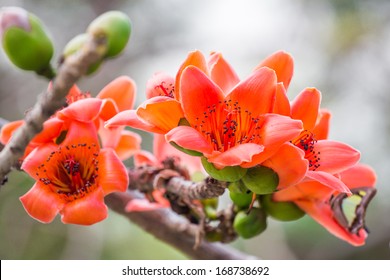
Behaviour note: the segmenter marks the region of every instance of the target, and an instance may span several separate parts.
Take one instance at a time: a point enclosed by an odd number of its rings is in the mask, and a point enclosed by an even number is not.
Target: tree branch
[[[127,203],[134,199],[140,198],[140,195],[133,191],[129,191],[126,193],[114,193],[106,196],[105,201],[110,208],[116,212],[124,216],[134,223],[160,240],[169,244],[184,253],[191,258],[204,260],[209,259],[256,259],[255,256],[248,255],[226,245],[219,243],[210,243],[203,240],[194,250],[195,241],[198,231],[198,227],[169,209],[161,209],[143,212],[127,212],[124,210]]]
[[[6,181],[6,176],[17,164],[19,159],[23,154],[28,144],[33,138],[37,134],[42,130],[44,122],[65,104],[65,98],[71,88],[77,80],[87,72],[89,66],[101,60],[106,50],[106,39],[92,37],[79,52],[65,60],[58,70],[58,73],[52,84],[51,88],[46,92],[40,95],[38,101],[25,117],[25,122],[15,133],[10,142],[4,147],[0,153],[0,183]]]

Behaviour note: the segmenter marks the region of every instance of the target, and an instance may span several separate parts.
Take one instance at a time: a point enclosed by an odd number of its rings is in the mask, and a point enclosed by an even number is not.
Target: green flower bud
[[[267,225],[266,219],[266,215],[262,209],[258,208],[252,208],[248,215],[245,210],[238,212],[234,219],[233,226],[235,230],[242,238],[247,239],[251,238],[262,233],[266,229]]]
[[[207,199],[201,200],[201,202],[203,206],[204,211],[206,215],[209,219],[213,220],[217,219],[217,212],[218,202],[219,202],[218,198],[211,198]]]
[[[50,61],[53,55],[54,50],[53,45],[45,30],[43,23],[41,22],[39,18],[23,9],[16,7],[5,7],[0,10],[0,36],[2,40],[2,45],[6,54],[12,63],[20,69],[34,71],[39,74],[46,75],[46,73],[42,74],[44,72],[49,72],[47,75],[53,75],[50,65]]]
[[[279,183],[279,178],[276,172],[269,168],[264,166],[259,166],[252,168],[248,169],[247,173],[242,179],[243,182],[248,189],[257,194],[268,194],[274,192]]]
[[[246,174],[247,170],[239,166],[228,166],[221,169],[217,169],[212,163],[208,162],[207,158],[203,157],[202,156],[201,161],[203,166],[207,173],[212,177],[217,180],[229,182],[234,182],[239,180]]]
[[[81,50],[88,40],[89,35],[85,33],[84,34],[80,34],[76,36],[67,43],[63,51],[63,57],[66,58],[80,50]],[[101,61],[98,62],[90,66],[87,72],[87,75],[94,73],[100,66],[101,65]]]
[[[273,201],[272,196],[272,194],[268,194],[270,195],[265,195],[260,197],[260,202],[262,207],[266,212],[269,215],[275,219],[282,221],[291,221],[296,220],[304,216],[305,212],[300,209],[297,205],[292,202],[277,202]]]
[[[130,20],[128,16],[122,12],[118,11],[110,11],[101,15],[91,22],[87,29],[87,33],[91,34],[95,36],[102,36],[106,37],[107,41],[107,51],[104,57],[113,57],[117,55],[122,52],[126,45],[130,37],[131,33],[131,24]]]
[[[230,183],[229,188],[229,195],[231,199],[236,206],[240,208],[248,208],[252,201],[253,195],[252,191],[247,190],[244,184],[240,181],[238,181]]]

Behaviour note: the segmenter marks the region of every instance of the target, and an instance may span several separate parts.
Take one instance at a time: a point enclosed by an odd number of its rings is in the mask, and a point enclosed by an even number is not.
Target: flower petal
[[[220,88],[215,84],[201,71],[197,68],[192,66],[188,66],[183,72],[181,78],[182,78],[180,92],[181,90],[181,101],[183,110],[186,118],[191,124],[195,124],[200,115],[204,112],[208,112],[210,110],[210,106],[217,105],[224,100],[224,96]]]
[[[180,121],[184,116],[180,103],[176,100],[169,97],[159,96],[149,99],[138,107],[137,112],[138,117],[147,123],[153,125],[162,131],[167,132],[172,129],[178,126]]]
[[[165,135],[166,141],[173,142],[182,148],[190,150],[199,152],[203,154],[210,154],[213,150],[213,148],[209,142],[195,129],[191,127],[187,126],[180,126],[175,128],[170,131]]]
[[[339,225],[333,217],[333,213],[330,208],[328,204],[321,203],[317,203],[310,201],[296,201],[296,204],[304,211],[331,233],[341,239],[346,241],[355,246],[359,246],[364,245],[365,241],[367,237],[367,233],[362,229],[356,234],[349,233],[346,229]]]
[[[278,174],[279,178],[279,183],[278,188],[285,188],[296,184],[300,182],[304,177],[306,173],[308,167],[308,163],[304,156],[304,152],[290,143],[284,143],[280,148],[277,153],[261,164],[274,170]]]
[[[357,164],[352,167],[340,173],[341,180],[351,189],[361,187],[374,187],[377,177],[374,170],[369,166],[361,164]]]
[[[57,118],[52,118],[43,123],[43,130],[32,139],[31,142],[35,144],[39,144],[51,142],[54,142],[56,138],[60,136],[61,132],[63,129],[64,121],[61,120]]]
[[[99,114],[99,118],[103,120],[104,121],[106,121],[111,118],[115,116],[119,111],[119,110],[114,100],[110,98],[104,98],[106,99],[101,99],[103,100]]]
[[[142,140],[139,134],[126,130],[121,131],[121,136],[117,145],[115,148],[115,151],[119,158],[119,159],[123,161],[129,158],[139,151],[141,146],[141,142]]]
[[[91,192],[90,192],[82,198],[77,199],[64,205],[64,208],[60,212],[62,218],[62,222],[66,224],[91,225],[101,221],[107,217],[107,207],[104,203],[104,196],[102,188],[98,188]]]
[[[0,143],[5,144],[3,145],[7,144],[13,134],[18,128],[24,124],[24,120],[19,120],[11,122],[10,122],[2,126],[0,132]]]
[[[149,99],[156,96],[165,96],[172,97],[173,99],[175,81],[173,77],[163,72],[157,72],[147,81],[146,88],[146,95],[147,99]]]
[[[81,143],[87,143],[89,144],[94,143],[98,146],[98,137],[95,125],[91,122],[85,122],[74,121],[70,122],[68,130],[65,139],[62,144],[63,146]]]
[[[231,100],[233,105],[237,101],[242,111],[248,111],[255,117],[259,116],[266,113],[270,113],[272,111],[275,98],[276,88],[276,77],[275,73],[272,69],[265,67],[259,69],[252,73],[249,77],[242,81],[235,87],[232,90],[225,98],[227,100]]]
[[[290,102],[287,96],[286,90],[285,89],[282,83],[278,83],[276,88],[275,99],[273,106],[272,114],[273,113],[288,116],[290,116],[291,109],[290,106]]]
[[[233,166],[237,166],[243,163],[251,163],[253,156],[260,153],[264,150],[264,146],[252,143],[244,143],[246,144],[241,144],[233,147],[221,153],[216,153],[215,155],[207,156],[208,161],[220,167]]]
[[[223,57],[221,53],[213,52],[209,58],[208,65],[210,72],[210,76],[213,81],[218,85],[225,94],[229,92],[239,82],[239,78],[235,71],[230,65]]]
[[[23,170],[36,180],[37,180],[41,179],[37,176],[38,165],[39,166],[47,160],[51,152],[57,150],[58,146],[53,143],[47,143],[49,144],[41,145],[32,150],[28,155],[23,161],[21,168]]]
[[[282,51],[277,51],[269,56],[258,65],[254,70],[255,71],[260,68],[265,66],[270,68],[274,70],[276,73],[278,82],[282,82],[286,90],[288,89],[291,80],[293,75],[294,65],[293,59],[291,55],[289,53]]]
[[[57,113],[58,117],[62,119],[66,119],[66,118],[83,122],[88,122],[92,121],[98,117],[102,103],[102,100],[97,98],[85,98],[87,99],[82,99],[72,103],[67,107],[63,109]]]
[[[122,192],[126,191],[128,186],[129,182],[128,174],[125,166],[119,159],[115,152],[112,149],[109,148],[100,150],[98,167],[99,169],[99,184],[104,191],[104,196],[112,192]]]
[[[279,146],[286,142],[291,140],[299,135],[302,129],[302,122],[298,120],[291,119],[290,117],[274,114],[265,114],[264,122],[260,130],[260,134],[263,139],[263,144],[266,146]]]
[[[204,56],[200,51],[196,50],[194,51],[189,53],[187,57],[180,67],[176,75],[175,80],[175,99],[179,101],[181,101],[181,94],[182,96],[181,89],[181,80],[182,72],[189,66],[194,66],[207,75],[208,75],[208,70],[206,60]]]
[[[304,129],[309,130],[313,129],[316,123],[319,109],[321,100],[321,93],[317,89],[313,88],[307,88],[301,92],[295,99],[292,103],[291,110],[291,116],[293,119],[302,120]]]
[[[309,171],[306,173],[306,177],[311,179],[312,180],[319,182],[325,186],[337,192],[350,194],[351,192],[347,186],[339,179],[337,178],[333,175],[326,172],[320,171]]]
[[[280,190],[274,193],[273,198],[276,201],[294,201],[294,202],[302,200],[316,200],[320,201],[322,200],[326,200],[335,192],[334,189],[328,187],[324,185],[317,181],[308,180],[310,181],[304,181],[296,185],[291,186]]]
[[[154,166],[158,166],[160,163],[152,153],[148,151],[145,151],[141,150],[141,151],[135,154],[134,157],[134,165],[136,166],[140,166],[144,164]]]
[[[354,165],[359,161],[360,157],[360,152],[348,145],[340,142],[328,140],[320,140],[314,144],[314,150],[319,154],[320,160],[319,162],[320,166],[315,170],[321,171],[325,171],[333,174],[338,173],[349,168]]]
[[[50,223],[55,217],[59,211],[63,206],[64,203],[57,194],[54,193],[49,187],[38,181],[27,193],[19,198],[23,206],[29,215],[35,219],[43,223]]]
[[[102,89],[97,96],[97,98],[102,99],[110,98],[114,101],[120,111],[132,109],[135,101],[135,97],[136,87],[135,83],[130,77],[126,76],[120,76],[111,82]]]
[[[314,127],[311,131],[314,135],[315,139],[319,140],[323,140],[328,138],[331,113],[328,111],[324,109],[320,109],[317,119],[317,121]]]
[[[134,128],[137,129],[154,133],[164,133],[164,131],[151,124],[149,124],[141,120],[137,115],[137,114],[136,110],[127,110],[120,112],[112,118],[105,122],[105,127],[108,128],[113,128],[119,126],[129,126]]]

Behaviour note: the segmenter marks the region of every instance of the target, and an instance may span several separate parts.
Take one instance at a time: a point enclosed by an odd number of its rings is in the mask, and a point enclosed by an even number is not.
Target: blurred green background
[[[311,86],[319,88],[323,95],[322,106],[333,112],[331,132],[331,139],[347,142],[362,152],[362,162],[373,166],[378,173],[377,196],[369,207],[366,219],[371,232],[364,247],[354,247],[338,239],[307,217],[295,222],[285,223],[270,220],[266,233],[250,240],[237,240],[231,245],[241,250],[265,259],[390,259],[390,204],[386,201],[390,196],[390,151],[390,119],[388,115],[390,107],[390,2],[386,0],[355,1],[341,0],[314,1],[302,0],[295,1],[217,0],[212,1],[148,0],[92,0],[86,1],[76,0],[60,1],[38,0],[12,1],[0,0],[0,6],[20,6],[36,14],[46,23],[55,42],[57,58],[67,42],[76,35],[83,32],[90,21],[103,12],[116,9],[129,14],[133,24],[133,34],[126,51],[118,58],[107,62],[97,74],[81,81],[79,87],[96,95],[103,86],[120,75],[129,75],[138,83],[137,105],[143,100],[146,81],[155,71],[164,71],[174,75],[189,50],[199,49],[206,54],[212,51],[221,51],[242,78],[246,77],[263,58],[277,50],[283,49],[291,53],[295,60],[295,73],[289,89],[289,95],[291,99],[305,87]],[[0,259],[187,259],[184,255],[159,241],[112,211],[108,219],[96,225],[88,227],[61,224],[58,218],[52,223],[45,225],[35,221],[25,213],[18,198],[30,188],[34,182],[21,172],[12,172],[8,183],[0,189]],[[47,82],[31,73],[19,71],[9,64],[1,51],[0,58],[0,117],[10,120],[20,119],[26,110],[34,104],[38,93],[46,89]],[[146,150],[151,148],[150,137],[146,137],[143,146]]]

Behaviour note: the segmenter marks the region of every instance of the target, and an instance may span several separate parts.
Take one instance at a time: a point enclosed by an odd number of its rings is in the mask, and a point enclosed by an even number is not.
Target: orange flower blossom
[[[271,155],[268,151],[272,151],[286,142],[298,136],[302,128],[301,121],[294,120],[289,117],[271,113],[275,96],[278,78],[286,76],[283,71],[291,70],[276,71],[266,66],[258,68],[246,79],[240,82],[234,71],[220,54],[213,53],[208,65],[200,52],[196,51],[190,54],[180,68],[176,76],[174,90],[170,88],[174,81],[160,83],[161,87],[154,87],[158,93],[158,89],[165,96],[154,96],[143,103],[137,110],[120,113],[107,122],[106,126],[127,125],[153,132],[166,134],[166,139],[180,147],[203,155],[218,168],[226,166],[240,166],[251,167],[262,162],[253,159],[255,155],[263,154],[262,161]],[[187,125],[178,125],[183,122]]]

